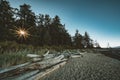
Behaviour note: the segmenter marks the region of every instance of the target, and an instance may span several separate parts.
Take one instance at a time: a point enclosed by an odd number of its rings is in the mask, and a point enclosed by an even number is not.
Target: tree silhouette
[[[77,48],[80,49],[78,48],[83,48],[84,47],[82,43],[83,39],[82,35],[80,34],[78,30],[77,29],[74,37],[74,42],[73,43],[76,49]]]
[[[84,37],[84,46],[85,48],[89,48],[90,46],[90,38],[87,32],[85,32]]]
[[[44,20],[44,25],[45,27],[49,27],[49,26],[51,22],[50,16],[47,14],[46,13]]]
[[[29,43],[33,44],[36,42],[32,42],[35,40],[36,36],[36,17],[34,13],[33,11],[32,13],[31,6],[30,5],[25,4],[21,5],[20,4],[20,9],[17,14],[18,14],[18,18],[19,17],[16,21],[16,27],[21,27],[27,30],[29,30],[29,34],[33,36],[30,37],[32,38],[26,41],[23,39],[24,41],[24,43],[28,43],[29,45]]]
[[[8,40],[6,39],[11,40],[12,40],[12,34],[11,35],[10,30],[13,26],[14,18],[13,17],[12,8],[10,6],[8,1],[4,0],[0,0],[0,40]],[[9,37],[10,35],[11,37]]]
[[[72,39],[70,34],[68,32],[65,27],[65,24],[63,25],[60,20],[61,20],[59,16],[57,15],[53,18],[51,18],[49,14],[43,14],[35,15],[35,13],[31,10],[31,6],[28,4],[26,4],[20,5],[20,9],[10,7],[9,2],[5,0],[0,0],[0,39],[1,41],[8,40],[15,40],[16,42],[20,42],[20,40],[16,39],[15,35],[13,34],[12,33],[10,30],[15,28],[15,27],[19,28],[20,27],[25,29],[29,31],[30,36],[31,37],[26,40],[22,41],[22,43],[33,45],[40,46],[56,46],[69,47],[73,47],[78,49],[85,48],[92,48],[94,47],[93,40],[92,40],[87,32],[85,32],[84,36],[81,35],[77,29],[75,35]],[[99,48],[100,46],[97,42],[97,47]]]

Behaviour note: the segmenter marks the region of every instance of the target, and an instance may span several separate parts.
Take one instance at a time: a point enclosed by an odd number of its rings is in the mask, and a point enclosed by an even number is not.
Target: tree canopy
[[[94,43],[87,32],[83,35],[80,34],[78,30],[76,30],[76,32],[74,36],[71,36],[68,32],[65,27],[65,24],[62,24],[61,21],[60,17],[57,14],[55,17],[51,18],[49,14],[41,14],[37,15],[31,10],[31,6],[29,4],[25,4],[18,6],[20,7],[19,9],[11,7],[8,1],[4,0],[0,0],[0,41],[9,40],[15,41],[19,43],[28,44],[38,46],[61,46],[81,49],[82,48],[92,48],[94,47]],[[100,46],[97,42],[97,47],[101,47]],[[28,34],[30,35],[25,35]]]

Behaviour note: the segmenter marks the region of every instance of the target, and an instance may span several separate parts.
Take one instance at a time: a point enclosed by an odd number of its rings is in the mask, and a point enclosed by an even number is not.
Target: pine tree
[[[46,13],[44,20],[44,25],[45,27],[49,27],[49,26],[51,22],[50,16],[47,14]]]
[[[16,27],[21,27],[27,30],[28,30],[29,34],[31,35],[29,39],[27,39],[27,41],[23,39],[25,41],[22,43],[33,44],[37,44],[33,41],[35,41],[37,35],[36,34],[36,17],[34,12],[32,12],[31,7],[30,5],[24,4],[22,5],[20,5],[20,9],[17,14],[18,14],[19,17],[16,21]]]
[[[74,47],[80,49],[78,48],[83,48],[83,46],[82,42],[83,38],[81,34],[80,34],[78,30],[77,29],[74,37],[74,42],[73,43]]]
[[[90,38],[88,33],[86,32],[85,31],[84,38],[84,47],[86,48],[90,48]]]
[[[12,8],[10,6],[9,2],[5,0],[0,0],[0,40],[12,40],[12,33],[11,35],[10,31],[13,27],[14,18],[13,17]]]
[[[42,14],[40,14],[36,16],[36,21],[37,27],[40,27],[44,25],[44,15]]]

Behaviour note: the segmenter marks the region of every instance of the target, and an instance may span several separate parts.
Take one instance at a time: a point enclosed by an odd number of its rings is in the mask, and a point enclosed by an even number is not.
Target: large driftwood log
[[[0,72],[0,80],[5,79],[9,77],[13,77],[18,76],[21,74],[25,74],[30,72],[35,72],[35,73],[34,74],[29,76],[28,74],[28,78],[29,77],[35,76],[40,73],[43,72],[47,71],[46,70],[51,68],[57,65],[61,65],[60,64],[67,61],[68,59],[69,58],[66,59],[64,54],[57,55],[57,56],[53,54],[49,54],[49,51],[48,51],[42,56],[44,57],[38,56],[40,55],[29,54],[28,57],[30,57],[32,60],[32,62],[28,62],[28,64],[25,64],[21,66],[22,65],[16,66],[13,67],[15,68],[8,69],[1,71]],[[80,54],[76,53],[78,54],[73,54],[73,56],[74,56],[80,57]],[[36,72],[35,71],[38,71]]]
[[[31,62],[28,64],[21,66],[14,66],[14,68],[3,71],[0,72],[0,80],[5,78],[8,77],[19,75],[19,74],[24,73],[28,71],[31,71],[38,70],[42,71],[46,69],[51,68],[51,67],[56,65],[64,61],[66,61],[66,58],[65,60],[63,55],[59,55],[59,56],[52,58],[44,60],[46,59],[42,60],[44,61]]]

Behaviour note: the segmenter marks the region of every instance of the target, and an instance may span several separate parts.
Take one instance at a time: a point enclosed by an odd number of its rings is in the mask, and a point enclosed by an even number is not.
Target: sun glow
[[[17,36],[20,38],[24,38],[24,39],[28,38],[29,35],[27,30],[23,29],[18,29],[17,31],[16,29]]]
[[[23,28],[17,28],[13,31],[15,31],[15,33],[18,38],[18,39],[23,38],[25,39],[29,37],[30,35],[27,29]]]
[[[24,35],[26,34],[26,32],[22,30],[21,31],[20,29],[19,34]]]

